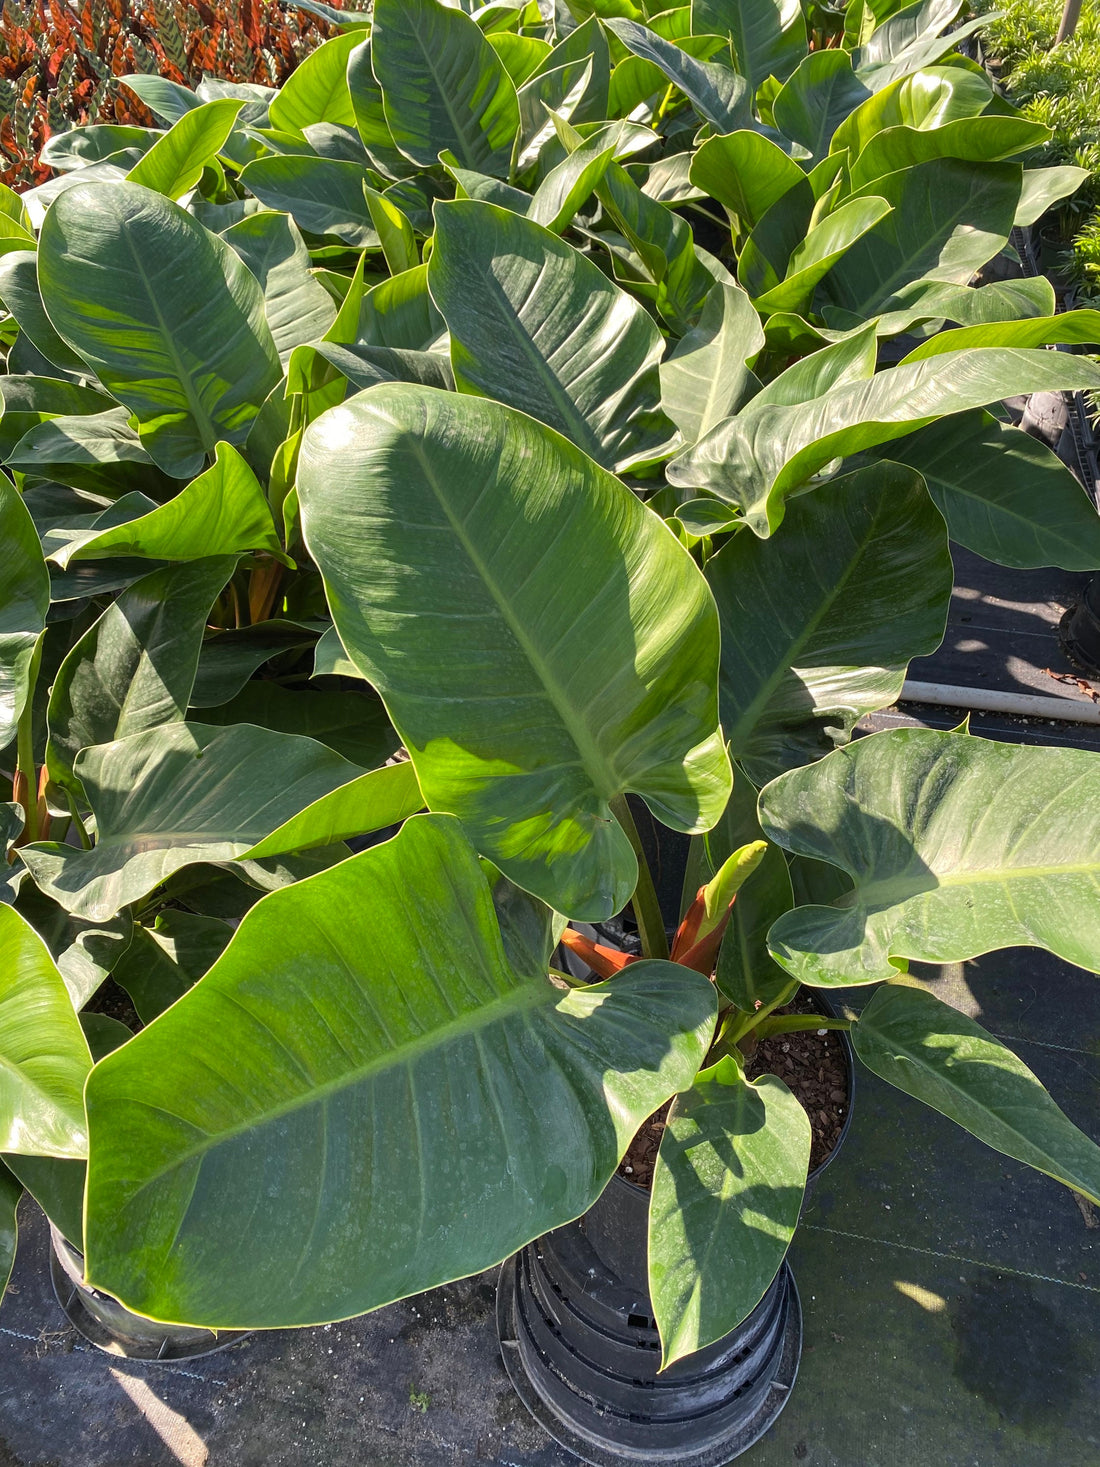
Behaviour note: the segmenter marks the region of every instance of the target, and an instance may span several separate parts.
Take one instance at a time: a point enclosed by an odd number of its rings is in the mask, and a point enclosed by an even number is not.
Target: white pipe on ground
[[[994,712],[1100,726],[1100,705],[1092,701],[973,688],[968,688],[906,679],[899,701],[955,707],[978,712]]]

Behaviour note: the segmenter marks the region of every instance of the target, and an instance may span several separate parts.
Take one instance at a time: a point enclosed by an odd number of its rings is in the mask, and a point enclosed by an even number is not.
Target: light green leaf
[[[854,74],[850,54],[839,48],[816,50],[804,57],[774,99],[772,108],[775,125],[785,135],[809,150],[815,163],[827,155],[833,135],[842,122],[870,96],[869,91]]]
[[[810,402],[836,389],[871,379],[876,373],[878,344],[873,322],[849,334],[801,358],[775,377],[755,395],[760,398],[756,411],[766,405],[792,406]]]
[[[938,333],[916,348],[904,360],[903,365],[928,359],[949,352],[961,351],[973,347],[999,347],[1030,348],[1059,343],[1097,346],[1100,342],[1100,310],[1085,309],[1069,311],[1043,318],[1035,317],[1013,321],[1002,320]]]
[[[463,167],[507,178],[514,139],[520,127],[516,89],[496,52],[470,18],[436,0],[376,0],[371,44],[374,73],[381,85],[386,121],[397,148],[421,168],[435,167],[440,151],[451,150]]]
[[[429,293],[427,265],[419,265],[372,287],[363,299],[359,314],[357,339],[368,345],[402,350],[425,351],[446,331],[445,324]]]
[[[49,734],[46,755],[51,778],[57,783],[79,790],[72,768],[81,750],[184,719],[189,703],[210,608],[232,574],[236,561],[229,555],[160,568],[134,583],[117,598],[75,644],[61,664],[51,690],[47,717]]]
[[[987,108],[993,96],[992,82],[985,73],[949,66],[929,66],[876,91],[873,96],[854,110],[836,129],[831,146],[833,152],[847,151],[853,160],[883,131],[899,126],[932,129],[940,128],[957,119],[977,117]]]
[[[893,368],[865,381],[841,387],[805,405],[782,408],[750,401],[738,416],[727,419],[669,464],[666,473],[674,486],[704,489],[741,506],[750,527],[762,537],[774,532],[783,519],[785,495],[835,460],[893,440],[948,414],[967,411],[1021,392],[1100,387],[1100,367],[1067,354],[1002,348],[972,348]]]
[[[890,983],[876,991],[851,1033],[857,1055],[875,1074],[942,1113],[993,1148],[1033,1168],[1100,1203],[1100,1148],[1066,1117],[1031,1070],[1017,1056],[974,1021],[922,989]]]
[[[495,32],[487,37],[500,59],[517,89],[538,71],[552,50],[549,42],[536,37],[505,32]]]
[[[1014,227],[1024,228],[1037,222],[1052,205],[1074,194],[1090,176],[1089,170],[1073,166],[1050,166],[1036,169],[1024,169],[1022,190],[1014,219]]]
[[[113,399],[93,389],[60,379],[33,375],[1,375],[0,380],[0,460],[5,460],[18,441],[32,428],[55,417],[89,415],[109,410],[115,406]]]
[[[637,880],[634,854],[607,805],[615,795],[633,789],[671,828],[707,829],[724,807],[731,777],[716,718],[717,616],[701,575],[665,526],[614,478],[543,424],[489,400],[395,384],[376,388],[323,415],[304,437],[298,477],[306,542],[323,574],[339,638],[363,674],[378,689],[415,765],[427,805],[458,814],[478,846],[510,879],[570,916],[598,921],[621,908]],[[630,575],[608,573],[626,557]]]
[[[336,306],[325,287],[312,275],[309,251],[293,220],[285,214],[265,211],[253,214],[224,230],[223,237],[258,280],[264,295],[266,318],[281,360],[285,364],[294,347],[320,338],[331,327],[336,316]]]
[[[88,1152],[82,1091],[92,1061],[80,1025],[62,980],[43,941],[13,907],[0,905],[0,1152],[61,1157],[83,1157]]]
[[[652,456],[671,444],[671,427],[661,414],[658,366],[664,342],[647,312],[575,249],[539,225],[489,204],[466,200],[437,206],[435,244],[428,270],[429,287],[450,331],[452,364],[458,391],[493,397],[549,423],[608,469]]]
[[[27,845],[21,854],[40,888],[68,911],[94,920],[112,916],[120,907],[144,897],[162,880],[188,864],[230,862],[312,802],[364,772],[313,740],[244,725],[224,729],[175,722],[116,742],[85,749],[74,762],[96,821],[97,842],[89,852],[51,842]]]
[[[680,430],[686,442],[692,444],[723,419],[736,411],[752,393],[756,380],[746,364],[763,350],[765,339],[760,320],[747,294],[737,286],[717,284],[708,298],[697,327],[686,333],[660,367],[662,406]]]
[[[804,172],[777,144],[758,131],[740,130],[725,136],[710,137],[700,146],[692,159],[689,174],[692,183],[719,201],[739,222],[743,231],[751,230],[778,199],[805,180]]]
[[[285,1326],[346,1317],[493,1264],[537,1235],[583,1213],[609,1179],[636,1128],[667,1097],[690,1082],[710,1039],[714,991],[702,976],[666,963],[639,963],[610,983],[562,994],[534,966],[516,971],[506,958],[489,886],[456,821],[423,815],[393,840],[256,904],[211,972],[165,1016],[96,1068],[87,1093],[92,1146],[86,1238],[89,1278],[147,1314],[217,1326]],[[241,1247],[243,1217],[249,1217],[249,1246]]]
[[[61,975],[74,1009],[80,1012],[110,973],[130,942],[133,925],[129,913],[125,912],[107,922],[91,923],[74,918],[40,892],[27,872],[23,870],[14,906],[45,942]]]
[[[35,479],[50,480],[114,499],[152,489],[161,498],[175,490],[176,484],[160,471],[130,424],[128,410],[121,406],[100,413],[51,417],[28,430],[6,457],[7,467]]]
[[[758,310],[767,313],[777,310],[797,311],[808,307],[816,286],[848,252],[854,245],[882,223],[892,211],[890,203],[882,198],[868,196],[846,201],[810,230],[789,256],[784,278],[753,301]]]
[[[112,528],[90,531],[50,557],[63,566],[73,561],[122,557],[134,557],[175,561],[196,561],[212,556],[240,555],[249,551],[264,550],[281,557],[283,552],[264,492],[240,452],[225,443],[217,443],[215,464],[188,484],[178,495],[149,513]]]
[[[560,235],[572,222],[577,212],[601,182],[614,157],[615,145],[604,146],[604,136],[599,134],[579,147],[551,170],[539,185],[526,211],[528,218]]]
[[[592,58],[584,58],[551,70],[541,70],[518,90],[519,128],[514,141],[511,174],[526,177],[529,171],[539,174],[537,166],[545,148],[550,151],[552,163],[556,130],[563,120],[568,122],[582,103],[590,88],[592,73]]]
[[[368,38],[355,48],[348,59],[347,82],[357,130],[372,165],[387,177],[395,179],[403,178],[415,172],[415,165],[397,149],[385,118],[382,91],[375,78],[371,63],[371,44]]]
[[[397,824],[424,808],[424,803],[412,763],[406,761],[373,770],[319,799],[263,839],[244,854],[246,858],[255,859],[330,845],[353,837],[372,833]]]
[[[730,37],[738,69],[748,80],[753,92],[768,75],[785,82],[808,52],[806,23],[798,0],[691,0],[692,30],[699,34],[715,34]]]
[[[1005,163],[977,164],[951,158],[927,161],[875,180],[865,191],[885,199],[894,212],[846,254],[832,271],[824,291],[830,301],[861,320],[891,308],[898,292],[913,281],[927,279],[963,285],[1007,244],[1020,191],[1020,165]]]
[[[90,375],[88,366],[57,333],[46,313],[39,287],[37,257],[28,250],[19,250],[0,256],[0,302],[15,319],[21,334],[46,361],[64,372],[84,378]]]
[[[935,651],[944,633],[953,579],[945,525],[916,473],[884,463],[842,477],[790,502],[781,533],[768,542],[740,533],[707,563],[706,575],[719,608],[722,627],[720,710],[731,754],[758,787],[780,772],[820,757],[836,744],[847,742],[860,716],[893,703],[900,694],[909,659]]]
[[[780,1268],[798,1221],[805,1187],[811,1141],[809,1117],[781,1079],[769,1073],[749,1084],[735,1059],[727,1057],[698,1075],[693,1086],[677,1096],[669,1113],[655,1168],[649,1216],[649,1288],[662,1345],[662,1368],[718,1340],[739,1325],[757,1305]]]
[[[270,105],[269,114],[271,125],[279,130],[304,136],[304,127],[320,122],[354,125],[356,120],[348,87],[347,72],[349,56],[363,38],[355,30],[333,37],[304,58],[282,85]]]
[[[892,977],[907,959],[950,963],[1009,946],[1037,946],[1090,970],[1097,966],[1095,889],[1100,868],[1100,757],[1073,748],[1009,745],[964,734],[901,728],[862,739],[774,782],[761,794],[760,817],[766,836],[790,850],[828,862],[849,873],[856,889],[837,906],[801,906],[777,921],[768,940],[777,960],[802,981],[821,986],[870,982]]]
[[[17,725],[32,693],[31,679],[37,642],[43,631],[50,600],[50,582],[34,523],[22,499],[6,475],[0,474],[0,543],[4,548],[0,561],[0,749],[15,737]]]
[[[983,116],[975,118],[958,119],[933,129],[900,126],[884,130],[871,139],[850,169],[852,189],[859,189],[885,175],[902,171],[933,159],[947,157],[975,162],[997,162],[1037,147],[1049,140],[1050,129],[1022,117]]]
[[[313,677],[338,676],[362,678],[362,675],[348,656],[340,640],[334,625],[328,629],[319,639],[315,648]]]
[[[163,135],[160,129],[131,125],[107,124],[93,124],[68,129],[51,135],[40,150],[40,160],[59,172],[72,171],[102,161],[127,149],[133,149],[141,153],[147,152]]]
[[[369,213],[380,242],[390,275],[397,275],[408,269],[415,268],[420,262],[416,246],[414,230],[407,216],[394,202],[364,184],[364,192]]]
[[[1056,566],[1075,571],[1100,569],[1100,518],[1093,503],[1077,479],[1044,443],[980,410],[935,423],[884,450],[887,457],[915,468],[924,478],[932,498],[947,521],[951,539],[995,563],[1024,568]]]
[[[146,187],[171,199],[177,199],[196,186],[205,168],[214,161],[224,146],[244,105],[244,101],[225,98],[205,103],[187,112],[147,151],[127,175],[127,181]]]
[[[39,270],[46,307],[58,332],[94,369],[106,387],[136,415],[144,444],[163,470],[180,478],[199,472],[219,439],[242,444],[265,398],[281,374],[277,351],[266,323],[261,287],[231,249],[171,201],[133,183],[75,186],[54,203],[43,226],[39,251]]]
[[[379,242],[363,192],[365,170],[362,165],[353,162],[296,154],[266,156],[249,163],[241,174],[241,183],[269,209],[290,214],[299,228],[313,234],[333,236],[358,249],[378,249]]]
[[[632,20],[611,18],[606,25],[633,54],[654,64],[691,102],[705,122],[710,124],[717,133],[728,133],[752,123],[751,88],[746,78],[722,63],[696,60],[683,49]]]
[[[182,118],[189,111],[202,106],[202,99],[192,90],[157,74],[135,73],[121,76],[118,81],[132,91],[163,121],[170,126]]]

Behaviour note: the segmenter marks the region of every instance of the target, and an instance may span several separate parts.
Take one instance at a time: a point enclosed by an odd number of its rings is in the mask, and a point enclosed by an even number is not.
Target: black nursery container
[[[754,1312],[730,1335],[659,1374],[660,1346],[646,1283],[648,1192],[616,1176],[586,1216],[535,1241],[502,1266],[497,1298],[497,1321],[504,1362],[516,1393],[547,1432],[584,1462],[604,1467],[625,1463],[677,1464],[681,1467],[720,1467],[748,1448],[770,1427],[786,1403],[797,1373],[802,1337],[801,1310],[794,1279],[786,1262]]]

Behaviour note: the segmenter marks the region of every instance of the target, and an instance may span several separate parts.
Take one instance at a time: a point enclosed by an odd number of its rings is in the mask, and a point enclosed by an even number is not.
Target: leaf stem
[[[65,792],[72,821],[79,837],[82,849],[87,850],[92,849],[92,842],[77,808],[74,793],[66,787]]]
[[[668,960],[669,950],[662,916],[652,876],[637,829],[624,794],[614,797],[609,803],[612,811],[628,838],[637,858],[638,868],[638,882],[631,901],[639,931],[644,957]]]

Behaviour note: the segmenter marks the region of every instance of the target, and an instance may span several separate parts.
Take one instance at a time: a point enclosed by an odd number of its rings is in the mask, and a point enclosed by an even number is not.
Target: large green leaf
[[[34,479],[46,479],[117,499],[126,493],[139,492],[165,497],[178,486],[160,471],[131,425],[128,409],[120,406],[98,413],[51,417],[28,430],[6,457],[7,466]]]
[[[1064,353],[1006,348],[972,348],[893,368],[865,381],[844,385],[804,405],[781,407],[752,400],[737,416],[725,420],[668,465],[668,480],[680,487],[703,488],[742,507],[749,526],[763,537],[774,531],[783,519],[786,495],[836,459],[894,440],[945,415],[967,411],[1021,392],[1100,387],[1100,367]]]
[[[283,654],[301,653],[312,646],[323,628],[322,624],[304,623],[278,618],[236,629],[228,629],[208,637],[203,647],[192,695],[192,707],[203,708],[221,706],[240,693],[254,672],[272,659]]]
[[[649,1288],[662,1345],[662,1368],[710,1344],[736,1328],[755,1307],[780,1268],[801,1212],[811,1144],[810,1121],[783,1081],[770,1073],[749,1084],[736,1060],[728,1056],[698,1075],[693,1086],[674,1099],[655,1166],[649,1216]]]
[[[877,990],[851,1031],[857,1055],[877,1075],[936,1109],[997,1150],[1040,1171],[1100,1203],[1100,1147],[1066,1117],[1031,1070],[1017,1056],[974,1021],[922,989],[891,983]]]
[[[869,95],[868,90],[854,74],[850,54],[838,47],[813,51],[801,61],[772,102],[774,122],[782,133],[808,149],[815,163],[828,153],[833,135],[838,127]]]
[[[930,66],[877,91],[836,128],[831,146],[833,152],[847,150],[852,161],[883,131],[900,126],[928,129],[940,128],[960,118],[977,117],[987,108],[993,95],[992,83],[986,73],[950,66]]]
[[[24,502],[6,475],[0,474],[0,569],[0,749],[15,737],[16,727],[32,692],[31,675],[37,641],[43,630],[50,600],[50,582],[35,526]]]
[[[1037,946],[1090,970],[1099,966],[1100,930],[1094,896],[1100,871],[1100,756],[1072,748],[1001,744],[964,734],[900,728],[866,738],[773,782],[760,796],[760,817],[766,836],[793,851],[828,862],[850,874],[856,889],[837,905],[798,907],[775,923],[768,940],[777,959],[800,980],[821,986],[870,982],[893,976],[907,959],[952,963],[1007,946]]]
[[[22,1185],[4,1164],[0,1161],[0,1303],[3,1299],[14,1263],[18,1237],[17,1207],[23,1192]]]
[[[371,46],[374,72],[382,89],[386,121],[397,148],[424,169],[436,166],[440,151],[450,150],[464,167],[506,178],[520,121],[516,89],[496,52],[470,17],[435,0],[376,0]]]
[[[121,907],[148,894],[160,881],[188,864],[229,862],[323,795],[357,778],[363,771],[313,740],[242,724],[224,729],[176,722],[111,743],[86,749],[75,759],[75,772],[82,784],[96,820],[97,842],[88,852],[51,842],[23,847],[21,854],[40,888],[71,913],[93,919],[110,917]]]
[[[188,478],[200,470],[219,438],[240,445],[265,398],[281,376],[277,351],[266,323],[261,286],[230,248],[170,200],[132,183],[77,185],[54,202],[43,226],[39,250],[39,272],[45,306],[57,331],[94,369],[106,387],[136,415],[143,441],[156,462],[169,474]]]
[[[768,283],[767,288],[755,298],[754,303],[761,312],[802,310],[808,308],[816,286],[859,241],[868,237],[889,215],[892,207],[887,200],[872,195],[846,201],[811,228],[791,252],[782,277]]]
[[[356,127],[368,156],[375,168],[389,178],[399,179],[415,172],[415,166],[395,145],[386,120],[382,94],[371,65],[371,45],[368,38],[353,50],[347,62],[347,81]]]
[[[363,192],[365,171],[361,163],[299,154],[284,154],[262,157],[248,164],[241,174],[241,183],[269,209],[290,214],[299,228],[313,234],[330,235],[358,249],[378,249],[379,241]]]
[[[697,60],[680,47],[661,37],[645,26],[628,19],[610,19],[607,27],[635,55],[654,64],[692,103],[704,121],[718,133],[728,133],[752,123],[751,88],[745,77],[722,63]]]
[[[579,252],[542,226],[491,204],[464,200],[437,206],[435,244],[428,269],[428,285],[451,333],[451,356],[457,389],[502,401],[548,423],[609,469],[651,456],[671,443],[671,427],[660,412],[659,360],[663,349],[662,337],[647,312]]]
[[[1039,146],[1050,138],[1049,129],[1024,117],[984,116],[976,118],[958,119],[933,129],[902,126],[886,129],[871,140],[850,169],[852,186],[857,189],[885,175],[905,170],[932,159],[948,157],[975,162],[993,162],[1003,160]]]
[[[90,415],[111,410],[115,405],[114,400],[94,389],[56,378],[32,375],[2,375],[0,379],[0,460],[5,460],[18,441],[32,428],[55,417]]]
[[[1020,189],[1020,165],[1005,163],[976,164],[952,158],[937,158],[877,179],[866,186],[866,193],[886,199],[894,211],[845,255],[831,272],[823,291],[833,305],[862,320],[889,308],[897,292],[919,278],[964,284],[1008,242]]]
[[[353,125],[356,121],[347,79],[348,64],[351,53],[362,39],[354,30],[330,39],[306,57],[281,86],[269,109],[271,126],[279,130],[304,136],[303,129],[318,122]]]
[[[940,355],[944,352],[962,350],[974,347],[995,347],[1000,346],[1030,348],[1055,344],[1100,345],[1100,310],[1084,309],[1064,312],[1046,317],[1032,317],[1022,320],[1001,320],[967,326],[938,333],[912,351],[904,360],[906,364]]]
[[[80,1158],[88,1153],[82,1090],[92,1059],[67,991],[43,941],[12,907],[0,905],[0,1152]]]
[[[757,131],[743,129],[705,140],[692,157],[689,174],[692,183],[719,201],[737,219],[744,230],[751,230],[778,199],[805,180],[804,172],[774,141]]]
[[[686,443],[695,442],[723,419],[737,411],[751,394],[757,382],[746,363],[762,351],[766,339],[759,318],[747,294],[735,285],[717,284],[708,298],[697,326],[683,336],[660,367],[662,406],[680,430]]]
[[[186,561],[264,550],[282,556],[282,548],[264,492],[242,455],[227,443],[217,443],[215,463],[171,500],[142,516],[110,528],[90,530],[74,538],[50,558],[65,566],[71,561],[124,557]]]
[[[701,575],[667,528],[614,478],[543,424],[492,401],[396,384],[373,389],[324,414],[304,435],[298,478],[306,542],[322,571],[336,628],[351,658],[382,696],[415,764],[428,806],[460,815],[479,848],[514,881],[570,916],[599,920],[622,908],[636,881],[635,857],[607,802],[629,789],[641,795],[664,823],[685,831],[708,829],[725,805],[731,775],[716,718],[717,614]]]
[[[790,502],[781,532],[767,542],[741,532],[707,563],[706,575],[718,605],[722,628],[720,710],[731,753],[758,787],[783,770],[807,763],[847,740],[860,716],[893,703],[900,694],[909,659],[934,652],[944,633],[953,580],[946,527],[915,471],[882,463],[845,476]]]
[[[1075,193],[1091,175],[1087,169],[1067,165],[1058,167],[1051,166],[1035,169],[1024,169],[1023,186],[1014,221],[1015,227],[1024,228],[1038,221],[1052,205]]]
[[[785,82],[808,52],[806,23],[798,0],[691,0],[692,30],[699,34],[715,34],[730,37],[739,71],[748,79],[753,92],[768,75]]]
[[[935,423],[883,450],[889,458],[915,468],[924,478],[932,498],[944,516],[952,539],[989,560],[1014,567],[1033,568],[1053,566],[1076,571],[1100,569],[1100,518],[1093,503],[1077,479],[1045,444],[979,410]]]
[[[171,199],[177,199],[196,186],[205,167],[212,163],[224,146],[244,105],[241,99],[224,98],[207,102],[188,111],[144,154],[127,175],[128,181],[153,190]]]
[[[336,315],[336,304],[323,286],[310,272],[310,254],[293,220],[284,214],[264,211],[252,215],[225,230],[223,238],[241,258],[260,283],[264,295],[266,318],[281,360],[285,363],[294,347],[321,338],[332,325]]]
[[[79,1012],[88,1002],[110,973],[130,942],[133,927],[129,913],[125,912],[106,922],[91,923],[74,918],[38,890],[26,870],[15,874],[20,883],[14,906],[45,942],[61,975],[73,1006]]]
[[[157,569],[126,589],[72,647],[56,675],[49,699],[47,761],[52,780],[78,789],[72,768],[79,752],[88,746],[105,744],[184,718],[189,703],[210,608],[232,574],[236,562],[232,556],[218,556]]]
[[[16,322],[22,335],[45,361],[64,372],[79,376],[88,376],[88,366],[58,334],[46,313],[39,287],[38,267],[36,255],[29,251],[17,251],[0,256],[0,301]]]
[[[426,815],[410,821],[396,839],[261,902],[249,912],[218,964],[168,1014],[95,1069],[87,1095],[92,1140],[86,1236],[89,1278],[149,1315],[222,1327],[307,1324],[353,1315],[493,1264],[542,1232],[583,1213],[608,1181],[638,1125],[667,1097],[691,1082],[709,1040],[714,1016],[713,988],[699,975],[667,963],[641,963],[608,984],[562,994],[534,965],[516,971],[507,961],[488,883],[456,821]]]
[[[265,837],[244,854],[250,860],[328,846],[353,837],[387,829],[423,809],[424,804],[414,768],[410,762],[404,761],[371,771],[325,795]]]

